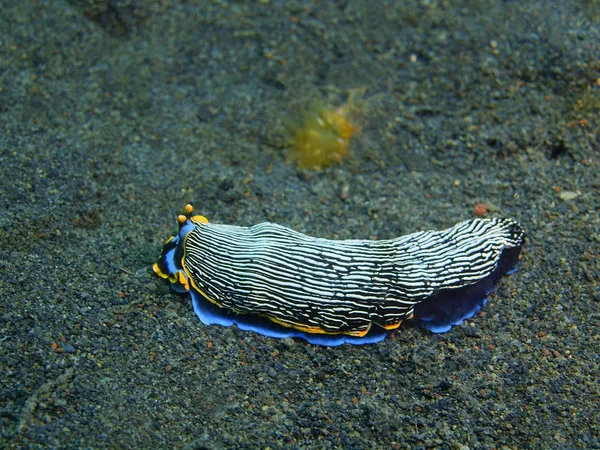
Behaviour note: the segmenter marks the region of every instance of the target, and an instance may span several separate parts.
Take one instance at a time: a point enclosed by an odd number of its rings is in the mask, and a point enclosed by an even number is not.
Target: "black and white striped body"
[[[268,223],[247,227],[213,224],[192,220],[193,226],[179,245],[183,245],[182,266],[193,287],[212,302],[237,313],[262,315],[279,324],[310,333],[339,333],[361,336],[368,332],[372,323],[387,329],[397,328],[401,321],[412,316],[415,305],[440,292],[459,290],[467,286],[474,285],[492,274],[497,269],[503,250],[515,248],[518,254],[523,238],[523,230],[518,223],[510,219],[476,219],[460,223],[448,230],[420,232],[390,240],[348,240],[336,241],[310,237],[279,225]]]

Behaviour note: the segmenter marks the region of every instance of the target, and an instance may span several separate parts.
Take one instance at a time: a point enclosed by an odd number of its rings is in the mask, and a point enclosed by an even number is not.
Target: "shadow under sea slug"
[[[192,205],[186,205],[185,214],[178,217],[179,233],[168,240],[154,269],[158,275],[169,280],[176,292],[190,292],[195,312],[204,324],[235,325],[242,329],[277,338],[298,337],[314,344],[334,346],[345,343],[362,344],[380,342],[405,320],[412,319],[433,332],[441,333],[471,317],[485,304],[487,296],[494,291],[500,279],[516,270],[524,235],[521,225],[512,219],[500,218],[467,220],[443,231],[424,231],[388,240],[330,240],[311,237],[274,223],[262,223],[251,227],[211,224],[204,216],[194,216]]]

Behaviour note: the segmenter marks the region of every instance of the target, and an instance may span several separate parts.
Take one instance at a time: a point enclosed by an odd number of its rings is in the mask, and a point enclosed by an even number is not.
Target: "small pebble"
[[[482,216],[486,214],[487,212],[487,208],[486,204],[482,203],[477,203],[474,207],[473,214],[476,216]]]
[[[76,352],[75,348],[70,344],[68,343],[63,346],[65,352],[72,354]]]
[[[578,193],[577,192],[567,191],[563,191],[559,193],[559,195],[560,199],[564,201],[569,201],[575,199],[578,195]]]

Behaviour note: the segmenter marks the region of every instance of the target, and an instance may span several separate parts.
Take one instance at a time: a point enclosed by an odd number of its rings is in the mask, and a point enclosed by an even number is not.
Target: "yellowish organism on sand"
[[[341,106],[333,107],[329,106],[322,100],[315,102],[300,115],[300,120],[288,125],[288,139],[291,150],[290,157],[299,167],[309,169],[321,169],[330,165],[335,162],[340,163],[347,154],[351,140],[359,131],[357,121],[360,111],[356,98],[364,93],[364,89],[350,91],[347,102]]]

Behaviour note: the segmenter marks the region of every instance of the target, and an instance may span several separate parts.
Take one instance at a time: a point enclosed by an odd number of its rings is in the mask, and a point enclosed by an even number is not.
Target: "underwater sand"
[[[600,281],[600,60],[600,9],[597,2],[473,2],[461,1],[353,2],[278,2],[79,1],[27,2],[6,0],[0,15],[0,383],[0,448],[250,448],[542,449],[599,448]],[[195,317],[189,297],[175,294],[151,270],[165,240],[176,231],[175,217],[189,201],[212,222],[249,225],[269,220],[322,238],[389,238],[425,229],[442,229],[473,216],[475,204],[486,203],[488,215],[519,219],[527,233],[520,272],[506,278],[480,314],[445,334],[435,335],[408,322],[383,343],[367,346],[317,347],[301,341],[272,339],[232,327],[205,326]],[[339,107],[350,90],[361,88],[371,100],[344,162],[319,171],[299,169],[286,159],[285,120],[317,96]]]

